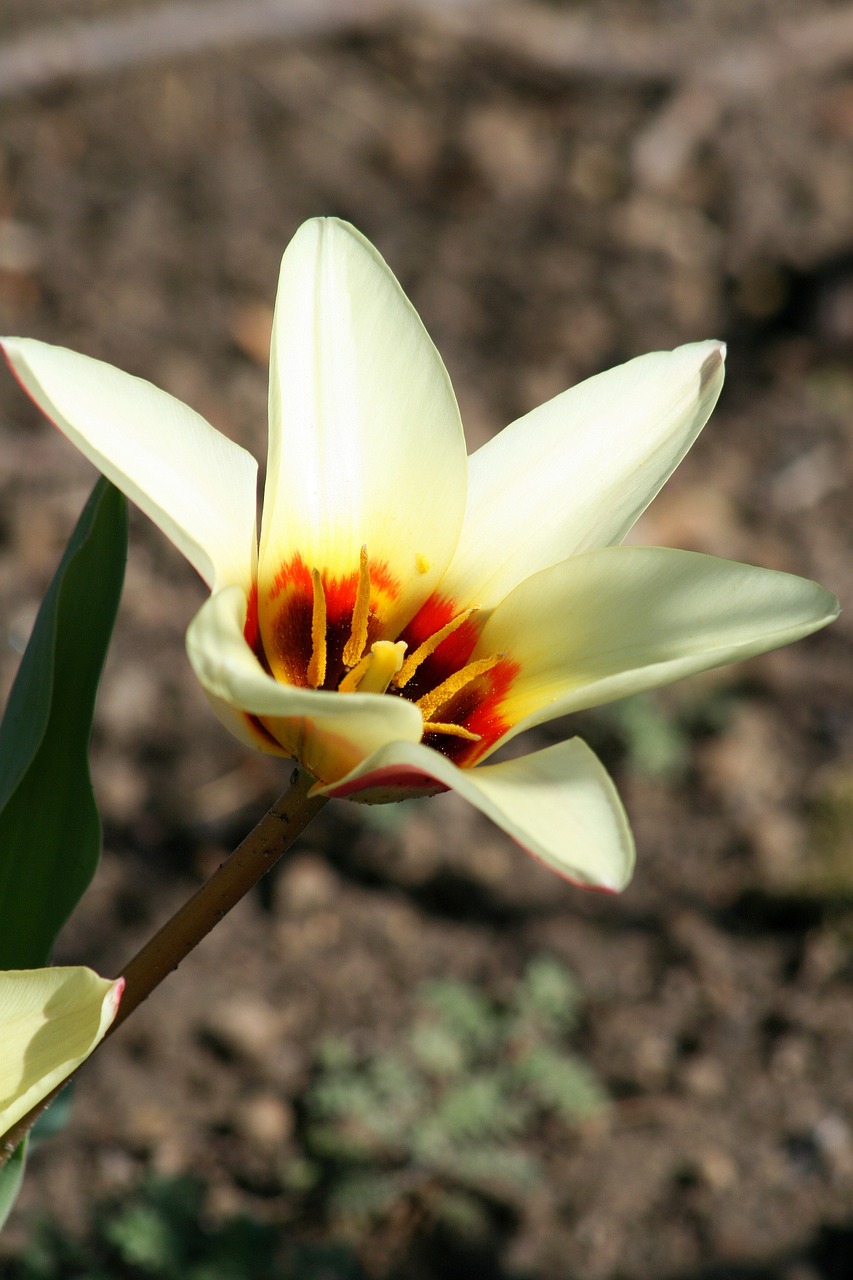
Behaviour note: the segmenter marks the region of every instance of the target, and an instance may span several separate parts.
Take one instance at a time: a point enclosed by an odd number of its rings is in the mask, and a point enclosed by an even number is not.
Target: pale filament
[[[458,693],[475,679],[495,667],[501,660],[502,655],[498,654],[471,662],[445,680],[433,690],[422,697],[416,703],[422,713],[425,723],[429,722],[434,713],[440,710]]]
[[[424,733],[438,733],[471,741],[481,741],[481,735],[475,733],[462,726],[451,723],[446,723],[430,721],[424,723]]]
[[[355,602],[353,612],[351,633],[343,652],[343,663],[349,668],[356,667],[363,655],[367,640],[370,603],[370,582],[369,565],[366,545],[362,545],[360,553],[359,575]]]
[[[325,594],[319,569],[314,568],[311,573],[313,590],[312,623],[311,629],[312,651],[307,670],[307,681],[312,688],[320,688],[323,684],[326,676],[327,642],[326,638],[327,630],[326,607]]]

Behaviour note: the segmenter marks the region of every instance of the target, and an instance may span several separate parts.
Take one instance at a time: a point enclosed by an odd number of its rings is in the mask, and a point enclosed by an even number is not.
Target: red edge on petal
[[[60,423],[41,406],[27,387],[15,367],[4,342],[0,342],[0,349],[11,374],[20,389],[41,415],[47,421],[68,438],[66,433]]]
[[[327,795],[339,799],[349,799],[368,798],[366,793],[372,793],[377,800],[391,800],[395,798],[387,793],[397,790],[405,793],[396,798],[403,799],[446,792],[451,788],[437,783],[433,777],[413,767],[396,765],[377,769],[361,777],[325,791]],[[556,867],[526,845],[518,837],[510,836],[517,846],[551,873],[579,890],[614,896],[620,891],[609,886],[596,885],[581,881]]]
[[[607,896],[616,896],[622,891],[613,887],[587,883],[574,878],[566,872],[561,870],[522,843],[518,838],[512,837],[518,847],[550,873],[555,875],[563,881],[584,892],[598,893]]]
[[[250,649],[257,653],[259,644],[258,595],[257,583],[253,583],[248,594],[246,616],[244,626],[244,637]]]
[[[430,775],[411,766],[390,765],[372,771],[368,774],[330,789],[325,793],[336,798],[350,798],[367,791],[375,792],[399,789],[408,793],[435,794],[448,790],[446,786],[438,782]]]
[[[114,1016],[118,1009],[126,986],[126,978],[121,975],[116,981],[112,990],[111,997],[114,1008]]]

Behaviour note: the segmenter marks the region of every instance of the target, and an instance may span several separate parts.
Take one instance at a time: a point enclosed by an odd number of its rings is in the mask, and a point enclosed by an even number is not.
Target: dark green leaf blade
[[[99,857],[102,830],[89,776],[88,751],[95,699],[122,589],[127,547],[126,503],[119,491],[102,478],[94,488],[43,601],[12,690],[0,730],[0,969],[41,967],[47,960],[55,937],[90,882]]]

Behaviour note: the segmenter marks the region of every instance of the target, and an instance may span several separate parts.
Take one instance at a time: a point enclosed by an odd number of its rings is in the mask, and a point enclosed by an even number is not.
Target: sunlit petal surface
[[[463,516],[467,481],[465,445],[455,397],[443,364],[416,313],[376,250],[354,228],[330,218],[306,222],[290,243],[282,261],[271,352],[269,461],[262,527],[259,579],[259,613],[265,646],[277,675],[276,626],[314,569],[320,573],[327,595],[340,612],[353,612],[362,547],[369,556],[372,624],[371,640],[394,636],[432,591],[453,556]]]
[[[115,1017],[124,985],[124,980],[110,981],[83,967],[54,968],[0,972],[0,1135],[5,1133],[43,1099],[87,1057],[101,1040]]]
[[[525,581],[497,608],[484,629],[477,649],[508,653],[518,670],[502,699],[499,712],[508,726],[507,738],[533,724],[677,680],[694,673],[744,659],[803,637],[832,621],[838,614],[838,601],[820,586],[806,579],[686,551],[662,548],[612,547],[575,556]]]
[[[327,794],[364,800],[386,800],[404,794],[417,794],[418,788],[435,784],[458,792],[537,858],[566,878],[582,885],[611,890],[622,889],[629,879],[634,865],[634,846],[628,822],[614,785],[592,750],[576,738],[518,758],[469,770],[459,769],[437,752],[421,745],[395,743],[377,753],[340,782],[324,789]]]
[[[83,355],[30,339],[8,338],[1,343],[14,374],[38,406],[98,468],[161,528],[213,589],[235,583],[248,590],[253,578],[256,552],[256,463],[250,454],[224,436],[186,405],[145,381]]]
[[[440,592],[487,608],[494,606],[525,577],[582,550],[620,542],[686,453],[710,415],[722,387],[724,348],[718,342],[703,342],[640,357],[581,383],[537,408],[496,435],[470,458],[468,507],[458,549]]]

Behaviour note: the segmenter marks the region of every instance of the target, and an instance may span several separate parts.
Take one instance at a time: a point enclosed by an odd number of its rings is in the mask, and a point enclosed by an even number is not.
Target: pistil
[[[358,692],[384,694],[403,663],[406,647],[405,642],[377,641],[372,645],[369,653],[343,678],[338,687],[338,691],[344,693]]]

